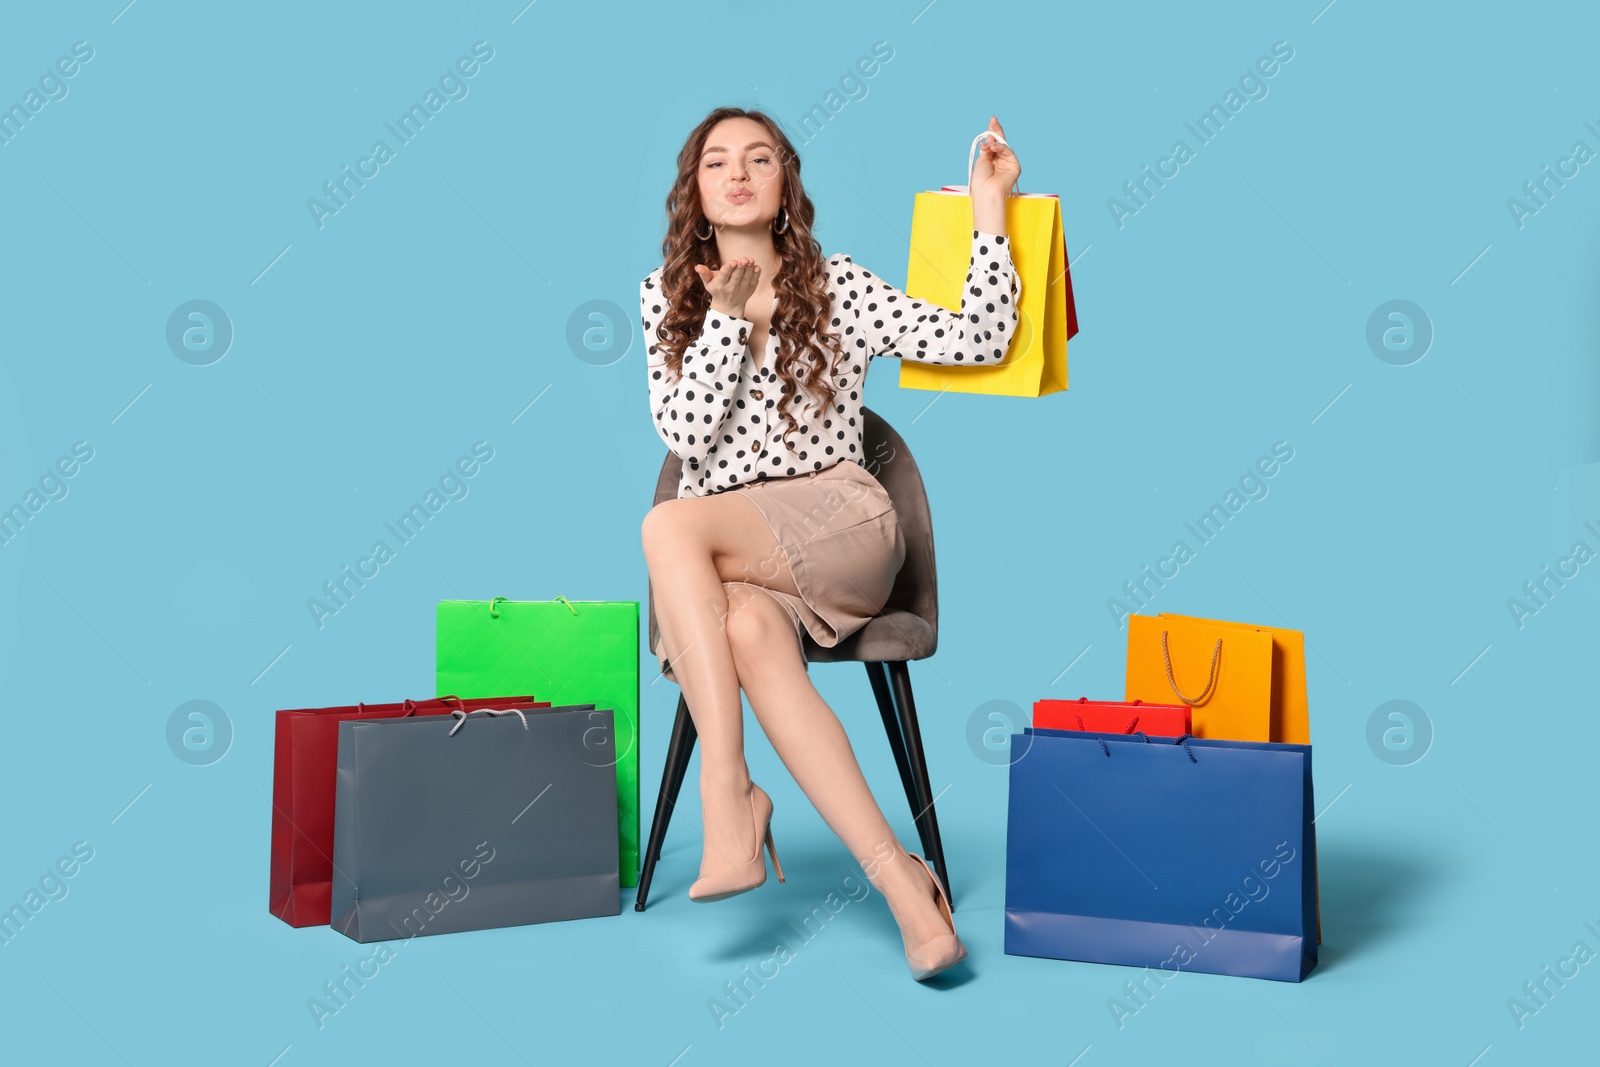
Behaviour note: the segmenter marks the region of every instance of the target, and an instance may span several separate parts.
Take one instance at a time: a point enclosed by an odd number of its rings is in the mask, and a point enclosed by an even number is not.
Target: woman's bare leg
[[[750,781],[745,756],[740,688],[726,630],[729,607],[723,580],[756,581],[792,593],[798,592],[782,550],[754,503],[731,494],[663,500],[646,515],[641,531],[661,644],[690,709],[701,753],[701,787],[704,846],[701,875],[713,873],[714,865],[724,858],[730,863],[751,856],[757,845],[748,796]]]
[[[884,896],[900,928],[907,952],[949,931],[934,902],[931,885],[924,871],[906,856],[868,787],[842,724],[814,687],[802,661],[791,619],[783,607],[761,590],[737,586],[728,595],[727,640],[739,679],[762,729],[803,791]]]

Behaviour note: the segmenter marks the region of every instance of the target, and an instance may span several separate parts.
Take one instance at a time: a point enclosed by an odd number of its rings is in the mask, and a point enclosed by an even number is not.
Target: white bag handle
[[[971,181],[975,165],[979,144],[985,137],[989,138],[1001,144],[1007,144],[1004,138],[998,134],[986,129],[973,138],[969,149],[968,176],[968,183],[964,185],[945,187],[949,191],[958,191],[963,194],[970,195],[971,187]],[[1012,189],[1008,195],[1020,195],[1014,182]]]

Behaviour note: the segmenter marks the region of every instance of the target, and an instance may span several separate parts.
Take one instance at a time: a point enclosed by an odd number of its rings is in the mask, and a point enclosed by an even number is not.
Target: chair
[[[869,468],[893,500],[906,544],[906,556],[883,612],[833,648],[824,648],[806,636],[804,646],[808,662],[863,662],[925,854],[946,887],[950,886],[918,725],[907,661],[931,657],[937,646],[937,592],[934,547],[929,509],[919,469],[900,435],[872,410],[863,407],[863,438]],[[643,911],[671,816],[698,736],[685,698],[680,694],[661,785],[640,874],[634,910]],[[655,494],[655,503],[677,497],[682,460],[669,451],[661,469]],[[648,614],[649,648],[654,649],[659,634],[651,591]]]

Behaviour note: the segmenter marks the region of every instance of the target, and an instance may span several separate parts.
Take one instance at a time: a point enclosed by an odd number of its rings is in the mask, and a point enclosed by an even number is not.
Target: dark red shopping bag
[[[1187,705],[1152,704],[1141,701],[1091,701],[1086,698],[1075,700],[1040,700],[1035,702],[1033,726],[1042,728],[1124,734],[1140,732],[1151,735],[1176,737],[1191,733],[1191,708]]]
[[[273,779],[269,911],[293,927],[330,924],[333,841],[339,722],[349,719],[372,719],[445,714],[455,710],[550,707],[549,702],[536,702],[532,695],[476,699],[466,702],[455,696],[397,703],[282,710],[277,712]]]

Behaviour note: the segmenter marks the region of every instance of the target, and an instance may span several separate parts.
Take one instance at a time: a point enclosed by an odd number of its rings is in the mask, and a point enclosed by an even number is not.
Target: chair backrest
[[[869,408],[863,407],[863,446],[865,458],[863,466],[881,483],[895,507],[906,546],[906,555],[884,610],[904,610],[924,620],[937,636],[938,606],[934,543],[930,511],[920,470],[899,432]],[[659,474],[653,503],[676,498],[681,474],[681,458],[668,450]],[[652,591],[648,598],[648,647],[654,648],[658,634]]]

